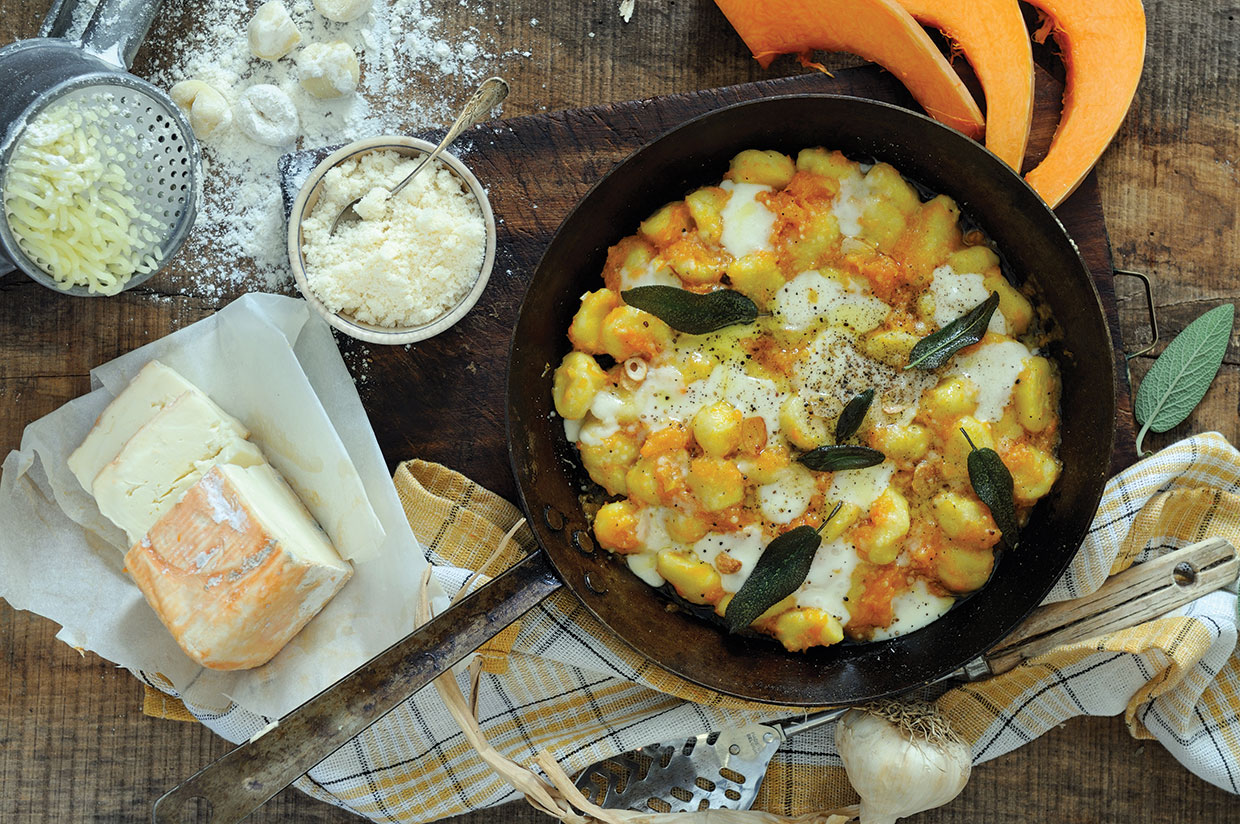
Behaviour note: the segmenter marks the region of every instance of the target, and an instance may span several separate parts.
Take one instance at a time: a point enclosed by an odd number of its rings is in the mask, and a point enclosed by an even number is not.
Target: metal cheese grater
[[[790,737],[835,721],[845,712],[845,708],[829,710],[809,716],[802,721],[779,724],[756,724],[699,735],[682,743],[657,743],[590,765],[576,780],[576,786],[591,801],[601,807],[663,813],[723,809],[745,810],[751,808],[775,751]]]
[[[0,97],[0,175],[0,193],[4,188],[6,167],[24,129],[38,114],[57,104],[115,112],[98,125],[108,139],[135,141],[140,159],[125,170],[132,190],[128,192],[143,213],[152,217],[156,223],[151,249],[160,251],[164,262],[173,256],[191,229],[196,212],[200,172],[200,152],[186,119],[166,93],[127,71],[159,7],[159,0],[101,0],[81,38],[68,39],[75,10],[91,0],[56,0],[46,18],[38,37],[13,43],[0,49],[0,77],[5,77],[5,91]],[[40,283],[60,290],[58,284],[24,253],[9,227],[8,216],[0,208],[0,275],[17,267]],[[124,288],[129,288],[151,277],[154,272],[132,276]],[[90,294],[85,286],[75,286],[63,291],[78,295]]]

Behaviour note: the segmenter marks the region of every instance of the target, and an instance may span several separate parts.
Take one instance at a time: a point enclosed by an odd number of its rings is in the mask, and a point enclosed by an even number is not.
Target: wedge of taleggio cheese
[[[221,409],[205,394],[173,369],[156,360],[152,360],[143,367],[120,394],[106,407],[81,445],[68,458],[68,466],[85,490],[91,492],[96,475],[117,456],[126,442],[146,423],[165,407],[187,392],[195,394],[212,407],[221,418],[243,439],[250,434],[242,423]]]
[[[114,458],[101,468],[94,478],[91,489],[101,513],[126,532],[130,544],[135,543],[212,467],[218,464],[249,466],[265,463],[259,447],[244,438],[244,428],[239,433],[237,421],[196,390],[184,393],[161,409],[128,438]]]
[[[125,555],[126,567],[146,598],[187,655],[205,667],[223,671],[258,667],[274,657],[338,591],[353,573],[350,565],[341,559],[320,527],[281,477],[269,465],[246,466],[214,465]]]

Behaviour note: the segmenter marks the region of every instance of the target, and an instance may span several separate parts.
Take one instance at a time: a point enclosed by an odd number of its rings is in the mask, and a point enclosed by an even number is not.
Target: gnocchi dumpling
[[[319,14],[328,19],[337,22],[350,22],[361,17],[369,11],[373,0],[314,0],[314,5]]]
[[[247,32],[250,49],[254,56],[269,61],[277,61],[291,52],[301,41],[301,32],[280,0],[270,0],[258,8],[249,23]]]
[[[191,79],[177,82],[170,90],[170,95],[175,103],[188,114],[191,128],[196,137],[205,140],[225,132],[232,123],[233,115],[227,100],[221,92],[202,80]]]
[[[355,92],[360,76],[360,66],[353,48],[343,40],[329,43],[312,43],[298,52],[295,59],[300,83],[307,93],[321,99],[340,97]]]
[[[296,106],[286,92],[272,84],[259,84],[246,89],[239,97],[235,111],[237,124],[245,134],[258,142],[272,146],[283,146],[293,142],[298,134],[300,123]]]

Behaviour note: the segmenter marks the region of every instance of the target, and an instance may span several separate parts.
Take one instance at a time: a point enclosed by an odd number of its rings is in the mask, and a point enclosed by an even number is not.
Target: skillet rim
[[[506,393],[506,431],[510,462],[522,507],[529,515],[532,532],[566,586],[592,616],[646,660],[682,678],[713,691],[753,701],[801,706],[815,706],[837,703],[855,703],[901,692],[939,680],[983,652],[992,648],[1018,626],[1050,590],[1063,574],[1088,530],[1105,485],[1110,457],[1114,448],[1116,409],[1116,370],[1112,354],[1110,332],[1096,284],[1075,243],[1057,217],[1021,178],[981,145],[921,114],[885,102],[845,95],[815,94],[791,94],[766,97],[721,107],[691,118],[671,128],[634,150],[612,168],[577,201],[553,234],[535,270],[521,304],[510,343]],[[1073,515],[1057,546],[1048,547],[1054,551],[1053,575],[1047,573],[1034,588],[1008,594],[1020,601],[1020,609],[1010,612],[1001,629],[983,630],[971,629],[985,638],[984,645],[973,639],[966,653],[950,649],[941,650],[946,655],[939,665],[927,667],[923,661],[910,669],[916,673],[911,677],[902,671],[910,667],[901,654],[909,644],[923,641],[931,635],[945,635],[942,631],[927,634],[928,630],[945,623],[947,616],[937,619],[925,628],[889,641],[831,647],[829,657],[839,658],[839,650],[866,650],[861,655],[848,654],[843,659],[824,662],[818,661],[816,666],[794,666],[794,670],[819,670],[820,675],[828,666],[832,682],[851,682],[853,686],[842,691],[825,692],[813,680],[813,672],[803,672],[792,688],[765,684],[760,688],[717,678],[711,670],[703,672],[700,667],[686,666],[686,657],[692,664],[692,656],[678,655],[669,656],[650,652],[653,638],[667,646],[667,636],[676,634],[671,630],[692,631],[682,618],[673,614],[664,630],[640,633],[621,631],[596,608],[599,593],[596,584],[587,579],[579,582],[572,573],[580,571],[581,564],[594,562],[587,574],[598,571],[605,578],[608,569],[621,571],[623,579],[611,576],[608,582],[614,584],[630,579],[648,594],[655,591],[610,557],[610,553],[594,552],[588,525],[579,509],[566,513],[548,503],[540,507],[546,500],[535,493],[540,477],[563,472],[563,468],[535,466],[529,459],[536,445],[527,422],[535,419],[521,410],[539,393],[529,390],[530,382],[515,380],[525,352],[523,328],[538,322],[531,319],[537,311],[542,319],[547,298],[540,287],[550,276],[546,272],[569,231],[577,224],[619,175],[669,141],[688,134],[712,121],[735,117],[739,110],[768,108],[777,109],[781,105],[820,105],[827,107],[841,107],[846,111],[853,107],[880,113],[882,117],[902,119],[963,148],[963,153],[973,155],[970,165],[991,166],[986,172],[1011,191],[1012,197],[1024,207],[1032,206],[1036,216],[1026,216],[1028,223],[1044,223],[1053,230],[1043,238],[1067,245],[1058,254],[1066,255],[1075,285],[1070,288],[1087,296],[1083,310],[1091,328],[1079,334],[1086,337],[1093,335],[1105,343],[1104,354],[1088,361],[1107,376],[1106,389],[1102,391],[1105,436],[1101,439],[1091,436],[1097,459],[1094,463],[1076,468],[1072,476],[1085,486],[1084,499],[1078,494],[1068,505]],[[772,657],[771,650],[754,649],[751,644],[724,638],[722,644],[725,656],[740,657],[744,663],[770,665]],[[546,429],[554,457],[554,464],[566,459],[558,442],[565,441],[557,418],[553,415],[541,424]],[[888,659],[884,667],[899,671],[898,675],[879,679],[884,685],[867,685],[865,669],[873,670],[885,651]],[[537,386],[547,386],[542,406],[548,406],[552,362],[547,362],[540,373],[525,370]],[[808,653],[787,653],[780,648],[773,654],[782,660],[793,659],[802,664],[813,661],[819,650]],[[731,148],[732,154],[744,148],[770,148],[773,141],[766,141],[766,146],[756,142],[764,139],[746,137]],[[900,171],[919,183],[926,183],[920,175],[911,174],[907,167],[891,159],[890,151],[871,155],[879,159],[891,161]],[[567,323],[562,328],[551,330],[562,339],[555,362],[568,348],[564,334]],[[1062,498],[1066,470],[1049,497]],[[971,199],[947,191],[956,200],[964,214]],[[718,628],[692,617],[692,624],[719,635]],[[783,142],[796,141],[800,146],[823,145],[829,141],[810,142],[788,137]],[[1070,351],[1057,354],[1057,360],[1067,359],[1075,363],[1079,355]],[[588,278],[598,278],[597,271],[580,263]],[[931,640],[930,647],[951,646],[937,637]],[[708,183],[718,179],[723,171],[715,171],[704,179]],[[577,475],[583,475],[579,463],[567,460]],[[962,600],[948,614],[956,613],[971,598]],[[625,236],[612,231],[608,245]],[[692,188],[692,183],[671,197],[680,197]],[[935,192],[943,192],[952,186],[929,186]],[[979,593],[996,586],[994,577]],[[1063,526],[1059,521],[1047,521],[1046,526]],[[1032,517],[1038,518],[1043,506],[1041,502]],[[703,177],[700,172],[696,177],[696,185],[702,185]],[[860,658],[865,666],[858,667],[852,658]],[[637,223],[611,220],[612,225]],[[1007,565],[1018,564],[1023,567],[1023,561],[1011,560]],[[637,220],[643,219],[653,207],[649,207]],[[1075,424],[1079,428],[1087,428],[1081,420]],[[861,152],[845,151],[853,157]],[[584,547],[581,540],[581,532],[585,532]],[[988,226],[989,217],[979,225]],[[603,555],[604,567],[597,564]],[[862,682],[859,687],[855,682],[858,677]],[[1003,234],[987,231],[987,235]],[[1087,510],[1088,518],[1080,515]]]

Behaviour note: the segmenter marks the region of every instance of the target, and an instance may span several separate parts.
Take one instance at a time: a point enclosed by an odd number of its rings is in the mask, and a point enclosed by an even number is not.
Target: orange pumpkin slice
[[[984,89],[986,106],[985,146],[1019,173],[1027,146],[1033,112],[1034,94],[1033,59],[1029,36],[1017,0],[897,0],[920,23],[942,31],[967,58]]]
[[[787,0],[778,3],[767,0],[715,0],[718,5],[764,69],[780,54],[796,53],[805,65],[814,65],[810,59],[814,50],[846,51],[879,64],[896,76],[930,116],[972,137],[980,137],[984,120],[972,96],[924,30],[895,0]]]
[[[1140,0],[1028,0],[1046,16],[1046,22],[1034,36],[1040,43],[1052,31],[1067,69],[1063,112],[1046,158],[1025,177],[1028,182],[1053,209],[1069,196],[1089,173],[1121,125],[1137,89],[1145,53],[1145,16]]]

